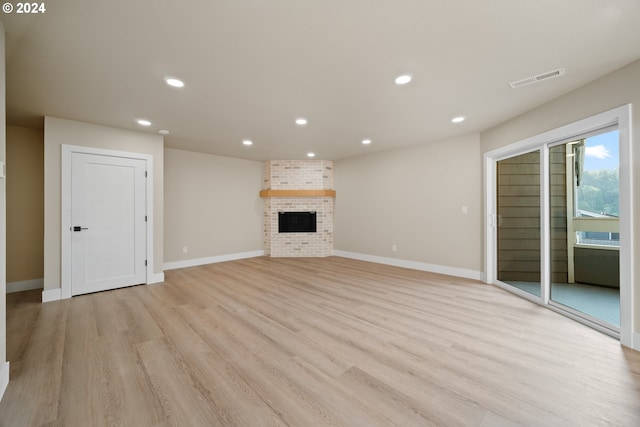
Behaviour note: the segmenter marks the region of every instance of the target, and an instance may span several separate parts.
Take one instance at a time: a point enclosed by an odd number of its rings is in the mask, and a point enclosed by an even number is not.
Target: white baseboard
[[[43,290],[42,295],[42,302],[44,303],[48,302],[57,301],[63,299],[62,292],[62,288],[53,288],[55,289]],[[159,283],[164,281],[164,273],[154,273],[148,280],[146,284]],[[72,296],[70,295],[65,298],[69,298]]]
[[[640,333],[636,332],[633,332],[633,337],[632,348],[635,350],[640,351]]]
[[[164,270],[169,270],[190,267],[201,265],[223,262],[243,259],[264,256],[264,250],[258,250],[260,251],[255,251],[223,255],[210,257],[179,261],[164,263]]]
[[[153,275],[147,278],[147,284],[151,284],[164,282],[164,273],[154,273]]]
[[[383,264],[418,270],[447,275],[481,281],[483,278],[483,273],[479,271],[444,266],[406,260],[356,253],[346,251],[334,250],[333,254],[337,256],[382,264]]]
[[[9,383],[10,368],[10,364],[7,360],[7,362],[4,362],[4,363],[0,369],[0,399],[1,401],[3,396]]]
[[[42,293],[42,301],[43,303],[55,301],[63,299],[62,298],[62,289],[60,288],[54,288],[56,289],[44,290]]]
[[[39,289],[43,289],[43,280],[41,277],[40,279],[36,279],[13,282],[7,283],[6,289],[6,293],[10,293],[30,290]]]

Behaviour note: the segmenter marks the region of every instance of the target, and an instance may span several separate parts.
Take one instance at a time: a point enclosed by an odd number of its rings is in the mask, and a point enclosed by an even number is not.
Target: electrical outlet
[[[188,252],[188,247],[186,246],[185,245],[182,249],[183,254],[187,254]]]
[[[397,252],[397,245],[395,244],[392,245],[392,250],[393,252]]]
[[[464,205],[463,207],[462,205],[461,212],[463,214],[468,214],[468,206]]]

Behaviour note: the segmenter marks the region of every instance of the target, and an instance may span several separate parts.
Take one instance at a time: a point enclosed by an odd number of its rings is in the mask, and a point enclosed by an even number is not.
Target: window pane
[[[577,217],[619,217],[619,179],[618,130],[616,130],[584,139],[584,151],[581,156],[576,156],[576,160],[580,164],[575,168],[579,169],[579,177],[576,181],[576,185]]]
[[[548,148],[550,164],[550,175],[551,272],[550,299],[563,308],[612,329],[619,327],[619,227],[618,130]]]
[[[540,219],[540,152],[536,151],[497,162],[498,228],[498,280],[518,288],[526,292],[537,296],[541,296],[541,273],[540,252],[541,248]]]

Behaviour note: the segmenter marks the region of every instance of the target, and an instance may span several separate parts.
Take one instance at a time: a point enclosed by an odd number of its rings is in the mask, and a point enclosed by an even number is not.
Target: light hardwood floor
[[[640,355],[611,338],[497,288],[473,281],[334,257],[313,259],[275,259],[262,257],[165,272],[167,282],[82,296],[41,305],[39,290],[8,295],[8,358],[11,363],[11,381],[0,406],[1,426],[258,426],[267,425],[311,426],[332,425],[355,426],[510,426],[514,425],[557,426],[640,426]]]

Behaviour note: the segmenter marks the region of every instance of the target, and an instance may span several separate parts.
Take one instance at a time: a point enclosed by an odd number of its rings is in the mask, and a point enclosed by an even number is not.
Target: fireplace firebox
[[[316,223],[316,211],[308,211],[306,212],[278,212],[278,233],[315,233],[317,228]]]

